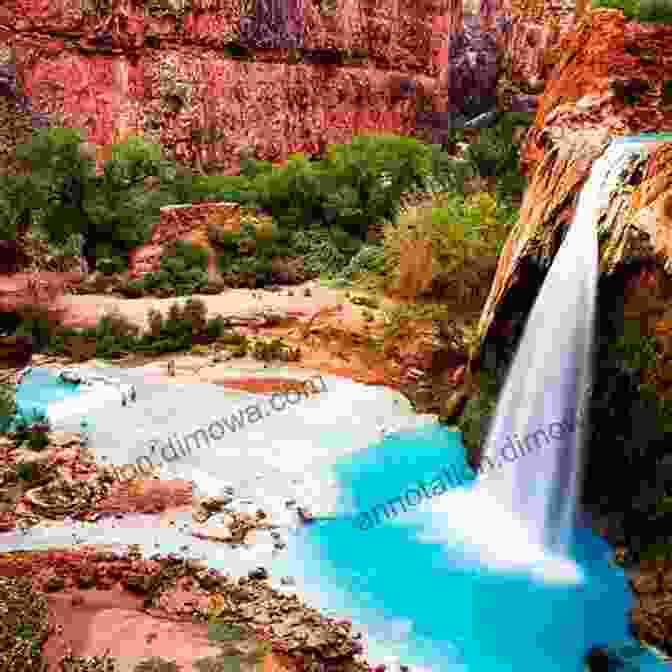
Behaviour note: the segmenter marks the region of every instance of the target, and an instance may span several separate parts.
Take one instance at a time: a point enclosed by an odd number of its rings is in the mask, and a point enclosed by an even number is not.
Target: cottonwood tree
[[[129,250],[145,242],[149,237],[153,223],[157,220],[161,206],[172,201],[167,188],[147,189],[147,178],[157,177],[169,183],[174,176],[174,165],[162,158],[160,146],[148,143],[139,137],[131,137],[126,142],[112,146],[112,159],[106,161],[100,174],[96,172],[95,158],[88,149],[79,130],[67,128],[51,128],[36,132],[29,143],[17,147],[17,158],[29,171],[28,181],[31,198],[31,219],[38,215],[40,225],[48,235],[51,242],[62,246],[72,234],[81,234],[84,239],[84,255],[91,271],[95,268],[97,258],[101,256],[126,256]]]

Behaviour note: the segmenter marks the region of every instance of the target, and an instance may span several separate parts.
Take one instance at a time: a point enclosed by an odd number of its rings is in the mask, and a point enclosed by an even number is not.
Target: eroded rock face
[[[634,22],[626,22],[622,13],[616,10],[597,10],[585,15],[584,20],[576,29],[565,34],[558,47],[563,57],[546,86],[535,125],[520,153],[528,175],[544,156],[544,143],[547,136],[568,136],[571,131],[603,128],[617,135],[661,131],[672,128],[672,106],[663,96],[664,82],[672,79],[672,26],[661,24],[641,24]],[[645,92],[628,99],[626,82],[643,81],[649,85]]]
[[[10,49],[3,45],[3,39],[8,40],[9,34],[3,32],[0,25],[0,174],[7,172],[16,172],[13,156],[17,144],[27,141],[33,129],[42,128],[49,124],[46,116],[32,111],[29,99],[22,92],[17,77],[16,67],[12,62]]]
[[[205,248],[210,252],[209,271],[212,278],[216,274],[215,257],[210,244],[209,227],[214,225],[229,231],[237,231],[240,227],[240,205],[235,203],[206,203],[200,204],[169,206],[161,209],[159,222],[155,228],[149,241],[144,245],[133,250],[129,257],[129,277],[138,278],[149,272],[159,271],[160,259],[165,246],[179,239],[187,241]]]
[[[465,17],[464,30],[453,37],[450,43],[448,86],[451,109],[462,114],[468,119],[495,107],[497,80],[497,43],[496,30],[486,32],[482,30],[481,23],[477,17]],[[507,28],[506,22],[502,21],[494,28],[502,30]]]
[[[500,257],[497,274],[481,318],[480,333],[484,338],[492,323],[495,309],[513,284],[519,284],[516,272],[522,260],[533,255],[550,263],[559,245],[563,230],[572,220],[577,196],[588,177],[593,164],[609,143],[611,136],[672,129],[672,107],[663,100],[663,82],[672,79],[672,25],[626,23],[621,12],[614,10],[598,10],[586,15],[582,23],[562,39],[563,58],[541,98],[538,114],[521,150],[521,167],[530,179],[519,222],[512,232]],[[640,173],[632,172],[632,194],[619,194],[608,213],[602,251],[603,270],[613,271],[626,257],[640,253],[669,257],[670,221],[668,212],[669,150],[667,145],[650,146],[651,152]],[[635,102],[626,102],[612,89],[614,71],[622,81],[646,81],[651,88]],[[627,244],[620,244],[624,218],[628,208],[638,224],[627,231]],[[649,242],[649,252],[642,251],[638,240],[642,234]]]
[[[400,0],[393,2],[339,0],[316,2],[265,0],[240,3],[220,0],[192,0],[155,12],[153,3],[112,0],[98,13],[83,0],[61,0],[52,3],[11,0],[0,9],[0,23],[15,28],[0,38],[0,48],[9,49],[24,90],[35,108],[69,125],[86,129],[88,140],[99,147],[109,145],[122,128],[142,133],[148,140],[161,143],[179,162],[226,172],[238,169],[240,149],[251,148],[258,158],[280,162],[293,152],[318,153],[321,142],[346,142],[361,131],[413,132],[419,96],[432,96],[437,70],[433,48],[443,33],[433,34],[433,19],[449,11],[448,0]],[[409,80],[408,95],[394,97],[394,82],[400,75]]]

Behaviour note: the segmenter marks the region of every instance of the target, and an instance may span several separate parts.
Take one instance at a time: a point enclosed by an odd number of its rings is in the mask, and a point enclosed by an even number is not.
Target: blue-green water
[[[641,134],[628,136],[615,136],[612,141],[620,143],[627,142],[632,142],[636,143],[648,141],[655,142],[661,142],[672,141],[672,133],[645,133]]]
[[[577,531],[573,555],[586,577],[581,585],[543,584],[522,573],[505,573],[476,564],[456,544],[420,543],[417,537],[432,517],[443,516],[441,525],[450,528],[450,515],[417,509],[364,531],[356,528],[353,517],[345,515],[303,528],[304,582],[319,586],[328,607],[348,610],[374,630],[382,631],[384,623],[411,624],[407,645],[397,649],[403,662],[435,670],[462,670],[470,672],[564,672],[581,670],[583,657],[590,645],[628,641],[627,614],[632,602],[623,571],[608,564],[609,546],[585,528]],[[365,510],[404,493],[421,479],[427,482],[449,465],[465,468],[460,435],[437,425],[412,433],[389,437],[379,444],[338,464],[337,473],[343,492],[343,508]],[[663,669],[662,664],[647,652],[648,665],[643,663],[641,670]],[[449,503],[450,492],[440,497]]]
[[[17,411],[30,418],[35,413],[48,415],[48,407],[50,403],[61,401],[70,398],[75,398],[81,394],[78,386],[62,382],[55,374],[47,369],[35,368],[26,375],[21,384],[17,388],[16,397]]]

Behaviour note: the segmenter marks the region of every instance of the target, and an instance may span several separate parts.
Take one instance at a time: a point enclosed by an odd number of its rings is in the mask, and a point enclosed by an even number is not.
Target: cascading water
[[[642,150],[642,142],[613,142],[594,165],[590,177],[579,198],[576,214],[534,303],[500,397],[486,443],[481,475],[474,486],[431,503],[432,521],[422,534],[423,540],[462,544],[473,549],[482,564],[503,569],[519,568],[541,576],[545,581],[580,582],[583,574],[567,554],[574,527],[581,470],[583,409],[591,382],[591,359],[598,274],[598,249],[595,223],[600,211],[607,206],[625,165]]]
[[[576,214],[535,301],[497,406],[496,414],[486,443],[485,460],[496,467],[480,486],[521,523],[531,544],[561,555],[567,553],[574,527],[580,477],[584,416],[580,409],[584,408],[591,382],[591,356],[598,275],[598,251],[595,221],[600,212],[608,203],[624,167],[641,150],[641,143],[612,143],[594,165],[589,179],[580,196]]]

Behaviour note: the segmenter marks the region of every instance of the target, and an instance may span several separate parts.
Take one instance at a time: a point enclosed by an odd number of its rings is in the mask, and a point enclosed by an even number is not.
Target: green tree
[[[402,194],[408,191],[425,188],[428,179],[432,172],[432,149],[413,138],[382,134],[357,136],[348,144],[330,146],[327,151],[327,158],[324,164],[324,192],[327,196],[325,205],[336,213],[335,221],[329,223],[338,225],[346,230],[356,234],[364,240],[370,225],[384,220],[393,221],[398,214]]]
[[[307,227],[314,223],[338,227],[365,240],[369,225],[384,220],[392,220],[397,215],[402,194],[408,191],[425,187],[432,172],[432,148],[414,139],[391,135],[365,135],[355,137],[350,144],[328,146],[326,159],[312,162],[303,154],[291,155],[285,165],[275,168],[257,164],[259,171],[254,173],[253,188],[259,205],[272,214],[279,224],[290,228]]]
[[[146,142],[141,137],[132,137],[122,144],[115,145],[112,150],[112,158],[104,164],[102,174],[96,174],[94,159],[84,152],[82,135],[79,130],[67,128],[52,128],[36,132],[30,142],[17,148],[17,157],[31,172],[30,179],[33,211],[41,211],[40,223],[53,243],[62,244],[74,233],[82,234],[85,240],[84,251],[91,269],[95,268],[96,256],[104,246],[105,256],[114,255],[125,257],[130,249],[145,242],[150,234],[152,224],[158,217],[160,207],[171,201],[167,188],[148,189],[146,181],[150,176],[169,180],[174,179],[174,166],[162,159],[160,147]]]
[[[33,180],[29,176],[9,175],[0,175],[0,239],[11,240],[19,240],[23,237],[30,226],[32,211],[39,196],[36,192]]]

